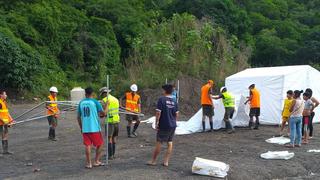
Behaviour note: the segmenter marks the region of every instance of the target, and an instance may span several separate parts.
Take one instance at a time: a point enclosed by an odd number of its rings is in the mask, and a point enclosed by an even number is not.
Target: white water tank
[[[70,93],[71,95],[71,101],[79,101],[83,99],[84,97],[85,99],[85,90],[80,87],[76,87],[72,89]]]

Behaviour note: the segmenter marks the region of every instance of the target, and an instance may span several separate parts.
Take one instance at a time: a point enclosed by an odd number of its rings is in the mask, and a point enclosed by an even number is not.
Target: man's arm
[[[77,119],[79,127],[80,127],[81,133],[82,131],[82,124],[80,115],[78,115]]]
[[[141,113],[141,98],[139,98],[138,103],[138,112]]]
[[[293,100],[290,108],[290,112],[292,113],[294,109],[296,102],[296,100]]]
[[[121,97],[120,100],[119,105],[120,103],[120,107],[122,107],[122,108],[126,106],[123,106],[123,102],[127,101],[126,100],[126,96],[125,95]]]
[[[160,110],[156,110],[156,116],[155,114],[156,118],[156,128],[158,131],[159,126],[159,122],[161,114],[161,111]]]
[[[219,95],[212,95],[212,98],[216,100],[223,98],[223,95],[221,94]]]
[[[311,111],[313,112],[315,108],[319,106],[319,102],[316,98],[312,97],[311,99],[313,103],[314,106],[313,107]]]
[[[211,103],[213,104],[212,101],[212,88],[210,88],[208,92],[208,97]]]
[[[251,101],[253,96],[251,90],[250,93],[249,97],[247,97],[247,101],[244,103],[245,105],[250,101]]]

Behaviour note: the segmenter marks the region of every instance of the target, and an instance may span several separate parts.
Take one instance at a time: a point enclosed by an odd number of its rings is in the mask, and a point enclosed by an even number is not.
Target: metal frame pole
[[[39,107],[45,103],[46,102],[43,102],[30,109],[26,111],[13,119],[16,119],[14,120],[18,119],[28,113]]]
[[[168,79],[166,78],[165,84],[168,84]]]
[[[109,116],[109,112],[108,112],[106,117],[105,124],[105,130],[106,142],[106,146],[105,144],[106,148],[106,164],[107,166],[109,162],[108,161],[109,156],[108,151],[108,147],[109,141],[108,137],[109,139],[108,134],[108,127],[109,123],[108,125]],[[107,89],[109,90],[109,75],[107,75]],[[108,102],[109,91],[107,93],[107,104]],[[108,107],[109,109],[109,106]]]

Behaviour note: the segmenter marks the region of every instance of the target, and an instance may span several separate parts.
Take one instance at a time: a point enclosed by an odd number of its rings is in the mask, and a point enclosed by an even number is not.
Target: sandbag
[[[282,136],[280,137],[274,137],[266,140],[266,142],[270,143],[283,145],[289,143],[290,143],[290,139]]]
[[[282,160],[287,160],[292,158],[293,156],[294,158],[294,153],[292,153],[294,152],[290,153],[287,151],[269,151],[266,153],[264,153],[260,155],[261,158],[266,159]]]
[[[307,152],[318,153],[320,153],[320,149],[310,149],[312,150],[308,150]]]
[[[222,178],[226,177],[229,170],[229,165],[225,163],[217,161],[209,160],[197,157],[196,158],[193,163],[192,168],[192,173],[202,175],[212,176],[215,177]]]

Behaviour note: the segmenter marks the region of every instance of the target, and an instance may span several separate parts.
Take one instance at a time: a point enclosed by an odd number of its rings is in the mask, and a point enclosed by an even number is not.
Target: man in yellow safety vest
[[[109,159],[114,159],[115,152],[116,148],[116,137],[118,136],[119,132],[119,125],[120,121],[119,110],[120,105],[118,99],[110,94],[111,90],[105,87],[100,89],[101,96],[103,97],[102,101],[103,103],[103,107],[105,111],[108,115],[105,121],[108,121],[108,136],[109,140],[108,147],[108,155]]]
[[[229,134],[234,133],[235,131],[233,126],[230,120],[233,118],[233,115],[235,111],[235,99],[232,93],[228,92],[226,87],[222,87],[220,90],[220,95],[216,96],[213,96],[213,99],[222,99],[225,109],[224,119],[223,119],[225,123],[226,128]]]
[[[7,95],[5,91],[1,90],[0,91],[0,133],[2,137],[2,140],[3,154],[9,155],[13,153],[11,152],[9,152],[8,149],[8,129],[13,123],[14,122],[8,110],[7,103],[6,104]]]
[[[57,141],[56,136],[55,130],[57,126],[58,120],[58,116],[60,112],[59,111],[57,101],[58,101],[57,98],[58,89],[56,87],[52,87],[48,90],[50,91],[50,95],[48,96],[46,105],[47,113],[48,117],[47,117],[49,125],[49,134],[48,139],[53,141]]]

